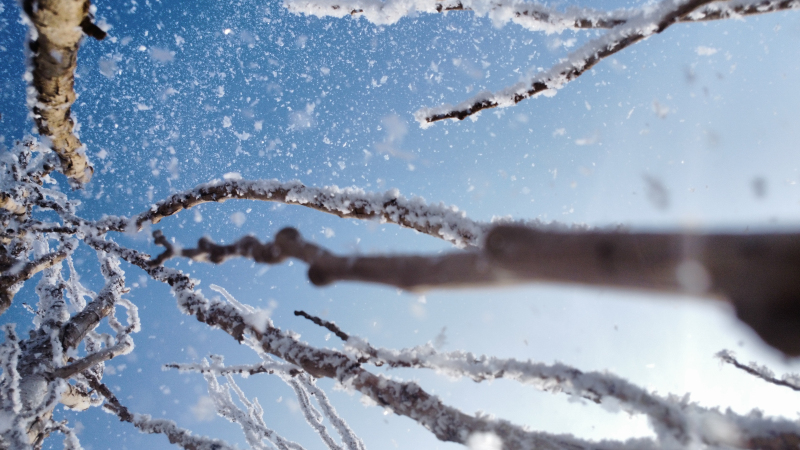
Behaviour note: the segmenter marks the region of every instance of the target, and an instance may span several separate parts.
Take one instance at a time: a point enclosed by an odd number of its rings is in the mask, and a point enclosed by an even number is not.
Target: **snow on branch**
[[[105,34],[91,22],[89,14],[90,1],[24,0],[22,5],[29,22],[30,71],[25,75],[30,84],[28,103],[40,134],[49,140],[49,144],[60,158],[62,172],[79,185],[90,181],[94,170],[86,155],[86,148],[74,131],[75,124],[71,116],[71,107],[76,98],[74,87],[78,50],[85,29],[100,40]]]
[[[244,376],[254,375],[263,373],[272,374],[279,372],[285,373],[291,376],[297,375],[301,371],[298,367],[290,364],[280,363],[273,361],[266,361],[259,364],[251,365],[234,365],[222,366],[193,363],[171,363],[163,365],[164,369],[176,369],[182,372],[194,372],[203,373],[212,372],[216,375],[237,374]]]
[[[53,371],[52,376],[59,378],[68,378],[74,375],[105,361],[112,359],[118,356],[130,353],[133,349],[133,341],[127,335],[119,342],[112,346],[93,353],[85,357],[57,369]]]
[[[540,95],[550,96],[555,95],[556,91],[588,71],[600,61],[652,35],[660,32],[702,7],[714,0],[663,0],[658,6],[645,8],[622,24],[612,29],[602,36],[589,42],[568,56],[560,63],[545,71],[539,73],[530,80],[494,93],[485,91],[455,106],[445,105],[433,108],[424,108],[417,111],[414,116],[423,128],[430,126],[433,122],[446,119],[456,119],[460,120],[486,109],[512,106],[523,100]]]
[[[333,17],[360,16],[373,23],[380,25],[388,25],[396,23],[402,18],[417,13],[438,13],[448,11],[468,10],[479,16],[489,16],[497,26],[510,21],[519,24],[532,31],[543,31],[549,33],[560,32],[568,29],[591,28],[608,28],[623,23],[630,14],[627,10],[604,12],[580,8],[571,8],[566,13],[536,2],[469,0],[449,0],[436,2],[421,0],[285,0],[284,5],[290,12],[321,17]]]
[[[218,414],[232,422],[240,425],[251,448],[263,448],[263,439],[268,440],[281,450],[305,450],[301,445],[286,439],[273,430],[267,427],[263,419],[263,410],[256,398],[250,401],[236,383],[229,371],[223,375],[226,379],[228,385],[222,386],[217,380],[216,370],[203,370],[204,376],[208,385],[208,392]],[[203,365],[209,368],[221,369],[223,360],[221,356],[212,357],[213,364],[209,365],[207,361],[203,360]],[[234,401],[230,393],[231,389],[235,392],[240,402],[245,406],[246,410],[241,409]]]
[[[453,11],[469,11],[480,17],[488,17],[496,27],[510,22],[534,32],[559,33],[567,30],[608,29],[624,24],[636,15],[639,10],[625,9],[602,11],[585,8],[570,7],[563,12],[538,2],[515,0],[451,0],[436,2],[416,0],[285,0],[284,5],[290,12],[315,16],[341,18],[349,16],[363,17],[376,25],[389,25],[397,23],[400,19],[420,13],[439,13]],[[726,19],[798,8],[800,4],[797,0],[732,0],[714,2],[701,8],[698,13],[678,18],[678,22],[693,22]]]
[[[513,106],[523,100],[540,95],[551,96],[560,88],[582,75],[600,61],[676,23],[685,22],[696,22],[734,18],[800,8],[800,0],[685,0],[681,1],[663,0],[656,8],[649,4],[637,9],[602,11],[573,7],[564,12],[540,3],[517,0],[448,0],[437,2],[416,0],[284,0],[284,6],[292,13],[326,17],[362,16],[371,22],[381,25],[394,24],[402,18],[418,13],[439,13],[449,11],[471,11],[478,16],[487,16],[497,27],[511,21],[531,31],[558,33],[567,30],[592,29],[610,29],[605,35],[591,41],[549,70],[539,73],[530,80],[494,93],[485,91],[455,106],[449,105],[420,109],[414,115],[424,129],[436,121],[447,119],[462,120],[485,109]]]
[[[759,378],[769,383],[789,388],[795,391],[800,391],[800,375],[796,374],[784,374],[779,380],[775,375],[768,367],[752,362],[748,365],[743,364],[736,359],[733,352],[727,350],[723,350],[716,354],[720,360],[733,366],[743,371]]]
[[[300,341],[294,333],[287,333],[272,325],[270,321],[255,321],[241,314],[240,310],[230,303],[210,300],[194,289],[194,282],[179,270],[148,264],[147,256],[135,250],[123,248],[111,241],[87,237],[86,242],[94,248],[112,253],[144,270],[156,280],[170,284],[182,312],[196,317],[199,321],[221,329],[239,341],[247,339],[258,344],[261,351],[278,357],[301,368],[316,378],[332,378],[348,388],[361,393],[379,405],[399,415],[407,416],[426,428],[440,440],[467,444],[471,435],[478,433],[493,433],[501,437],[506,450],[533,448],[559,450],[570,448],[646,449],[656,448],[651,440],[634,440],[597,443],[579,440],[573,437],[532,431],[506,421],[483,416],[471,416],[445,404],[437,397],[427,393],[417,383],[397,381],[387,377],[370,373],[348,355],[334,350],[313,347]]]
[[[20,287],[22,282],[29,279],[39,272],[60,263],[65,258],[72,253],[77,246],[77,241],[73,239],[65,239],[57,250],[40,256],[32,261],[25,263],[21,262],[3,271],[0,277],[0,316],[4,313],[12,303],[15,294]]]
[[[95,329],[102,319],[108,317],[114,310],[115,304],[120,301],[122,294],[127,292],[124,275],[119,266],[119,261],[116,256],[98,252],[103,274],[107,282],[97,296],[82,310],[70,318],[61,328],[61,342],[65,349],[76,348],[84,339],[88,333]],[[132,304],[128,309],[130,316],[127,332],[137,332],[140,326]]]
[[[309,187],[298,181],[281,182],[277,180],[226,180],[212,182],[174,195],[153,205],[149,210],[132,218],[109,217],[96,223],[97,228],[117,231],[138,230],[147,222],[157,223],[164,218],[197,205],[209,202],[223,202],[232,199],[259,200],[304,206],[344,218],[371,220],[392,223],[449,241],[460,246],[477,246],[488,225],[470,220],[465,213],[452,206],[441,204],[429,204],[421,197],[405,198],[395,189],[382,193],[367,192],[359,188]]]
[[[173,421],[161,419],[154,419],[147,415],[131,413],[117,398],[109,388],[90,373],[84,371],[84,375],[92,388],[106,399],[104,409],[118,417],[122,421],[133,424],[140,432],[150,434],[163,434],[167,436],[169,442],[187,450],[235,450],[223,441],[203,436],[194,435],[189,431],[178,426]]]
[[[661,443],[667,447],[672,446],[688,447],[700,442],[710,446],[723,445],[738,445],[743,441],[758,438],[759,434],[750,435],[752,429],[781,427],[786,438],[800,438],[800,426],[793,422],[771,419],[748,417],[748,425],[742,425],[742,418],[733,414],[721,414],[715,409],[704,408],[696,404],[689,403],[688,398],[661,397],[610,373],[585,372],[561,363],[547,364],[535,362],[475,355],[469,352],[458,351],[442,353],[429,344],[408,349],[394,350],[374,347],[361,337],[347,336],[345,349],[350,351],[360,362],[395,368],[427,368],[453,378],[467,377],[474,381],[479,382],[501,378],[508,379],[546,391],[580,397],[605,406],[606,410],[645,414],[648,418]],[[341,335],[348,336],[334,325],[310,315],[295,312],[327,328],[334,327]],[[738,430],[732,434],[727,434],[732,430]],[[717,426],[707,426],[713,422]]]

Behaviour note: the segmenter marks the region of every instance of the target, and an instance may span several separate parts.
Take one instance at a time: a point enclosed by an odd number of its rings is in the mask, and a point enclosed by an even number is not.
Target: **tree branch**
[[[263,244],[250,235],[230,245],[218,245],[206,238],[199,240],[197,248],[176,249],[157,231],[157,243],[168,248],[163,254],[147,263],[152,267],[161,265],[169,257],[180,256],[219,264],[232,257],[245,257],[259,263],[276,264],[290,257],[309,263],[308,278],[314,285],[324,285],[343,280],[379,283],[409,290],[495,285],[528,282],[574,283],[622,288],[646,289],[682,294],[723,296],[732,302],[740,319],[749,325],[768,343],[789,355],[800,355],[800,279],[794,275],[800,272],[800,234],[705,235],[676,233],[666,234],[603,232],[557,232],[510,225],[497,225],[489,232],[483,250],[449,253],[433,256],[338,256],[302,238],[296,229],[284,228],[275,237],[275,241]]]
[[[211,182],[174,195],[153,205],[149,210],[129,219],[124,217],[109,217],[93,224],[100,230],[126,231],[140,230],[143,224],[149,222],[156,224],[164,218],[198,205],[209,202],[224,202],[231,199],[257,200],[304,206],[340,217],[394,223],[453,243],[460,246],[477,246],[488,224],[469,220],[464,212],[453,206],[446,206],[442,203],[429,205],[421,197],[405,198],[396,190],[379,193],[367,192],[359,188],[318,187],[307,187],[298,181],[282,182],[274,180],[231,180]]]
[[[128,337],[115,345],[96,352],[62,367],[55,369],[52,373],[52,377],[66,379],[77,373],[82,372],[100,363],[114,358],[114,357],[128,353],[133,347],[133,341]]]
[[[423,128],[429,126],[436,121],[447,119],[456,119],[460,120],[486,109],[513,106],[521,101],[541,94],[554,95],[556,91],[588,71],[598,62],[644,39],[662,31],[706,5],[714,0],[685,0],[681,2],[670,0],[663,0],[658,7],[651,9],[643,9],[622,24],[612,29],[603,36],[591,41],[570,55],[562,62],[545,71],[538,74],[530,81],[521,83],[496,93],[484,92],[454,107],[449,105],[432,108],[424,108],[417,111],[414,116]]]
[[[502,0],[451,0],[436,2],[421,0],[288,0],[283,4],[290,12],[321,17],[335,17],[360,16],[375,24],[387,25],[396,23],[402,18],[418,13],[440,13],[452,11],[469,11],[478,16],[487,16],[497,25],[512,22],[534,32],[559,33],[567,30],[610,29],[624,24],[637,14],[639,10],[625,9],[606,11],[572,7],[563,12],[540,3]],[[714,2],[699,9],[696,14],[681,17],[677,21],[683,23],[727,19],[799,8],[800,4],[795,0],[724,0]]]
[[[20,267],[12,267],[4,272],[0,279],[0,316],[10,307],[19,284],[29,279],[39,272],[49,268],[63,261],[67,256],[73,252],[77,245],[77,241],[70,239],[65,239],[57,250],[42,256],[36,260],[28,262]]]
[[[92,388],[106,399],[104,408],[119,417],[120,421],[131,423],[143,433],[152,434],[163,434],[167,436],[169,442],[187,450],[235,450],[223,441],[203,436],[192,435],[191,431],[179,427],[172,421],[160,419],[153,419],[147,415],[133,414],[123,405],[119,401],[109,388],[89,372],[82,373]]]
[[[40,134],[48,138],[52,148],[58,155],[61,161],[61,171],[76,183],[80,184],[87,183],[92,177],[93,169],[85,154],[85,147],[74,132],[74,122],[71,117],[71,107],[76,97],[74,89],[74,73],[77,63],[78,50],[83,34],[81,26],[89,14],[90,0],[24,0],[23,9],[32,23],[30,48],[32,56],[31,63],[33,68],[30,81],[36,92],[36,96],[28,100]]]
[[[715,355],[723,362],[730,364],[739,369],[772,384],[789,388],[800,393],[800,377],[795,374],[790,374],[784,375],[782,379],[776,378],[771,370],[764,366],[760,366],[753,362],[748,365],[743,364],[736,359],[732,351],[723,350]]]

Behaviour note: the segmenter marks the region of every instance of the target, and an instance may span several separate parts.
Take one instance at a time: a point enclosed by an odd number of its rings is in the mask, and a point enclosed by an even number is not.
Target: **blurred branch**
[[[557,232],[510,225],[497,225],[489,231],[483,250],[449,253],[433,256],[338,256],[313,243],[305,241],[296,229],[284,228],[275,237],[275,241],[264,244],[249,235],[230,245],[218,245],[206,238],[199,240],[197,248],[176,249],[156,230],[156,242],[168,249],[147,264],[157,267],[170,257],[179,256],[218,264],[232,257],[245,257],[259,263],[276,264],[290,257],[309,263],[308,278],[314,285],[324,285],[343,280],[379,283],[409,290],[495,285],[526,282],[558,282],[653,290],[681,294],[723,296],[732,302],[740,319],[749,325],[768,343],[789,355],[800,355],[800,278],[794,275],[800,272],[800,234],[703,235],[678,233],[666,234],[608,232]]]
[[[40,134],[50,140],[49,144],[58,155],[61,161],[61,171],[78,185],[89,182],[92,176],[93,169],[86,156],[85,147],[74,132],[74,122],[71,117],[71,107],[76,97],[74,89],[74,76],[80,42],[83,36],[82,24],[86,25],[90,4],[89,0],[23,0],[23,8],[32,25],[30,46],[32,71],[30,81],[36,93],[28,101]]]

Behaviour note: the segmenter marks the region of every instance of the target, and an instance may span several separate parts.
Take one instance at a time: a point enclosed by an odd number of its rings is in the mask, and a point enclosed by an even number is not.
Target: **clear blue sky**
[[[485,112],[475,121],[447,122],[422,130],[411,117],[418,108],[459,102],[484,89],[497,90],[559,60],[596,33],[533,34],[513,24],[498,28],[465,12],[409,17],[392,26],[376,26],[359,19],[320,19],[289,14],[279,2],[155,1],[97,2],[97,18],[111,26],[106,41],[84,40],[79,56],[74,113],[95,168],[94,180],[82,191],[69,194],[84,201],[79,214],[87,218],[138,213],[168,195],[234,172],[245,178],[299,179],[309,185],[356,186],[377,192],[396,187],[403,194],[456,205],[478,221],[507,216],[603,226],[623,224],[633,229],[797,229],[800,224],[800,115],[800,12],[779,13],[745,20],[676,26],[605,61],[553,97],[528,100],[512,108]],[[291,315],[296,308],[322,316],[380,346],[395,348],[424,344],[444,331],[444,348],[550,362],[557,360],[584,370],[609,370],[659,393],[690,394],[701,404],[795,416],[793,395],[719,365],[712,355],[724,347],[782,370],[800,370],[796,362],[782,360],[739,323],[722,303],[647,294],[556,286],[528,286],[510,289],[406,294],[393,289],[344,283],[321,289],[308,285],[303,264],[265,268],[240,260],[216,266],[178,264],[201,280],[207,296],[212,283],[226,288],[243,303],[272,308],[276,326],[300,332],[305,340],[325,346],[340,345],[327,332]],[[171,418],[196,432],[245,445],[237,427],[203,414],[205,383],[200,375],[161,371],[164,363],[197,361],[208,354],[227,354],[229,363],[256,363],[257,356],[225,335],[180,314],[168,289],[128,266],[129,298],[139,306],[143,324],[133,354],[111,361],[105,379],[132,411]],[[188,246],[204,235],[228,241],[250,232],[266,240],[284,226],[295,226],[305,235],[339,253],[437,252],[449,244],[393,226],[344,220],[296,207],[235,201],[205,205],[163,221],[158,227]],[[503,381],[487,385],[451,381],[433,374],[396,371],[393,375],[414,379],[466,413],[482,410],[543,431],[566,432],[589,438],[617,438],[648,433],[645,421]],[[25,105],[24,29],[16,3],[8,1],[0,15],[0,124],[5,147],[32,130]],[[334,390],[331,400],[371,449],[457,448],[437,441],[416,423],[360,404],[358,396]],[[286,385],[261,375],[240,382],[265,407],[267,424],[311,449],[324,447],[307,429]],[[58,416],[81,422],[80,439],[86,448],[169,448],[164,436],[145,436],[98,409],[79,414],[58,409]],[[75,258],[83,280],[96,290],[102,285],[95,256],[83,246]],[[31,322],[21,302],[36,303],[31,282],[0,321]],[[125,244],[154,253],[159,251],[146,233],[116,237]],[[634,6],[639,2],[592,2],[592,8]]]

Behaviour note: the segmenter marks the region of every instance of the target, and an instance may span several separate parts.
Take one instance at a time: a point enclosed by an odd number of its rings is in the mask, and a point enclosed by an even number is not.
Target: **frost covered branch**
[[[733,366],[743,371],[759,378],[769,383],[789,388],[795,391],[800,391],[800,376],[796,374],[786,374],[779,380],[770,369],[765,366],[761,366],[754,362],[752,362],[748,365],[743,364],[736,359],[733,352],[726,350],[722,350],[716,355],[720,360]]]
[[[544,449],[589,448],[654,448],[646,441],[637,440],[626,444],[617,443],[605,445],[580,440],[572,437],[530,431],[506,421],[493,419],[483,416],[471,416],[442,403],[440,399],[427,393],[417,383],[396,381],[367,371],[348,355],[332,350],[316,348],[299,341],[293,333],[287,333],[273,326],[257,312],[247,312],[231,304],[207,299],[196,290],[191,279],[178,270],[148,264],[148,257],[132,249],[125,249],[110,241],[88,238],[87,243],[94,248],[114,254],[146,271],[152,278],[170,285],[182,311],[197,318],[201,322],[221,329],[239,341],[247,340],[256,343],[261,351],[281,358],[317,378],[332,378],[347,387],[356,390],[396,414],[409,417],[428,429],[440,440],[466,444],[471,434],[478,432],[495,434],[503,437],[504,449],[540,448]]]
[[[290,12],[315,16],[341,18],[349,16],[358,16],[378,25],[389,25],[397,23],[400,19],[419,13],[439,13],[453,11],[469,11],[478,16],[490,18],[496,26],[511,22],[530,30],[548,33],[559,33],[567,30],[608,29],[624,24],[636,16],[638,9],[623,9],[608,11],[571,7],[564,11],[537,2],[513,0],[452,0],[436,2],[421,0],[285,0],[284,5]],[[714,2],[700,8],[698,13],[678,18],[678,22],[694,22],[727,19],[799,8],[798,0],[724,0]]]
[[[92,367],[102,362],[112,359],[117,356],[129,353],[133,347],[132,341],[128,338],[122,340],[117,344],[94,353],[71,363],[69,365],[63,366],[53,371],[52,375],[57,378],[68,378],[74,375]]]
[[[697,22],[734,18],[800,8],[800,0],[688,0],[682,1],[664,0],[656,7],[646,5],[638,9],[623,9],[611,11],[600,11],[583,8],[570,8],[565,13],[540,3],[515,0],[449,0],[438,2],[394,0],[287,0],[283,4],[293,13],[327,17],[362,16],[371,22],[382,25],[394,24],[404,17],[417,13],[439,13],[447,11],[471,11],[476,15],[489,17],[496,26],[509,22],[515,23],[531,31],[558,33],[568,30],[593,29],[610,29],[605,35],[591,41],[549,70],[539,73],[531,80],[494,93],[484,92],[455,106],[448,105],[421,109],[415,113],[415,118],[424,127],[430,126],[433,122],[446,119],[462,120],[485,109],[513,106],[523,100],[540,95],[552,96],[559,89],[580,76],[602,60],[676,23]]]
[[[40,134],[49,139],[49,144],[61,159],[61,169],[64,174],[79,184],[87,183],[92,177],[93,169],[86,156],[86,148],[75,133],[75,124],[71,116],[71,107],[75,100],[74,80],[79,46],[85,30],[89,30],[94,36],[102,39],[101,30],[92,24],[89,14],[90,0],[23,0],[22,5],[30,24],[29,39],[31,72],[28,76],[33,89],[28,101]]]
[[[67,256],[73,252],[77,245],[77,241],[70,239],[66,239],[61,245],[58,250],[44,255],[24,264],[20,262],[4,269],[0,278],[0,316],[4,313],[12,303],[16,291],[21,287],[21,283],[29,279],[41,271],[47,269],[64,260]]]
[[[452,206],[447,206],[442,203],[429,205],[421,197],[405,198],[395,189],[382,193],[367,192],[359,188],[318,187],[308,187],[298,181],[282,182],[275,180],[227,180],[208,183],[174,195],[153,205],[149,210],[131,218],[110,217],[96,223],[97,228],[117,231],[138,230],[146,223],[158,223],[164,218],[198,205],[209,202],[223,202],[232,199],[257,200],[304,206],[340,217],[393,223],[464,246],[473,246],[478,244],[488,225],[468,219],[465,213]]]
[[[415,113],[415,118],[424,128],[436,121],[447,119],[456,119],[460,120],[486,109],[513,106],[521,101],[541,94],[549,96],[555,95],[556,91],[588,71],[598,62],[638,42],[662,31],[714,0],[687,0],[683,1],[663,0],[657,7],[644,9],[621,25],[612,29],[602,36],[589,42],[571,54],[562,62],[536,75],[529,82],[523,82],[496,93],[484,92],[456,106],[445,105],[434,108],[423,108]]]
[[[194,435],[189,431],[178,426],[173,421],[161,419],[154,419],[147,415],[137,414],[132,413],[123,405],[119,401],[110,389],[91,374],[83,373],[91,387],[103,396],[106,400],[104,408],[118,417],[122,421],[133,424],[140,432],[150,434],[163,434],[167,436],[169,442],[187,450],[232,450],[235,449],[223,441],[203,436]]]

